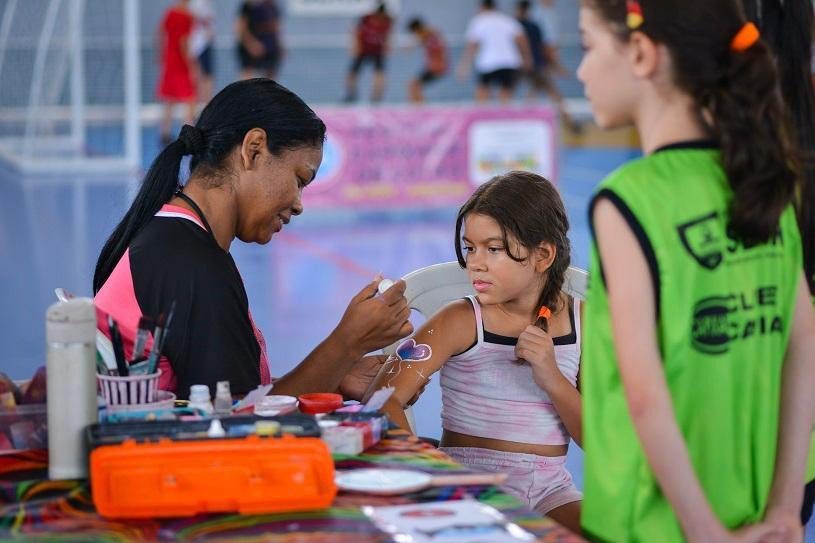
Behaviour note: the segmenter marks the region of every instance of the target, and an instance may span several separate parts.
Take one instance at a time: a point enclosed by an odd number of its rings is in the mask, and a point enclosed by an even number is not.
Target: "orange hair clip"
[[[538,314],[538,318],[542,318],[549,319],[552,315],[551,311],[548,307],[544,306],[542,306]]]
[[[732,40],[730,46],[731,50],[738,53],[744,52],[755,44],[760,39],[760,32],[753,22],[746,22],[736,34]]]
[[[626,8],[627,12],[626,21],[627,27],[631,30],[635,30],[641,26],[644,22],[644,18],[642,8],[640,4],[637,0],[626,0]]]

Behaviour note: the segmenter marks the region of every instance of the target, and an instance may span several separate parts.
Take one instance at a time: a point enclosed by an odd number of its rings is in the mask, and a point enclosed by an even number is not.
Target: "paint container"
[[[361,453],[364,449],[363,438],[363,434],[359,428],[343,426],[337,426],[323,429],[321,439],[326,443],[333,454],[347,454],[352,455]]]
[[[340,394],[330,393],[310,393],[299,396],[298,400],[300,411],[305,414],[314,414],[329,413],[343,406],[343,399]]]
[[[211,400],[210,391],[207,385],[198,384],[194,385],[191,385],[190,390],[188,406],[190,408],[202,410],[207,415],[212,415],[214,411],[214,407]]]
[[[270,395],[262,398],[254,405],[254,414],[258,416],[268,417],[286,414],[294,411],[297,407],[297,398],[292,396],[280,395]]]
[[[215,414],[224,415],[230,415],[232,412],[232,398],[229,381],[218,381],[216,385],[216,394],[213,406]]]

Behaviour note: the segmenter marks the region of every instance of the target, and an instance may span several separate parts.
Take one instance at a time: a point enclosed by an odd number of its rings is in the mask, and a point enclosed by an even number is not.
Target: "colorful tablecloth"
[[[541,542],[572,542],[581,540],[550,520],[523,508],[517,500],[490,486],[438,487],[401,496],[381,497],[340,493],[331,508],[309,512],[262,515],[205,515],[176,519],[119,521],[103,519],[95,512],[87,481],[51,481],[47,479],[47,451],[33,451],[0,457],[0,539],[24,538],[28,541],[88,541],[120,542],[125,541],[223,541],[291,543],[377,543],[391,541],[390,537],[377,529],[360,511],[360,505],[392,505],[473,498],[499,509],[511,520],[537,536]],[[334,457],[338,470],[364,467],[395,467],[416,469],[431,473],[454,473],[463,469],[437,449],[400,431],[391,431],[377,446],[360,455]]]

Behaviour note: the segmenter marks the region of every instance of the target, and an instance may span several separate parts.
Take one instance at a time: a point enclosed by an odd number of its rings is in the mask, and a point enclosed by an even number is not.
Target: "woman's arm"
[[[652,283],[645,257],[633,233],[616,207],[609,200],[601,199],[594,208],[594,221],[598,247],[605,275],[615,347],[622,382],[632,422],[650,466],[662,490],[677,516],[688,541],[725,541],[734,538],[756,541],[773,530],[765,525],[748,526],[733,534],[728,533],[711,508],[693,469],[685,442],[677,424],[657,345],[655,302],[650,287]]]
[[[365,354],[392,343],[412,333],[412,326],[408,320],[410,312],[404,297],[405,281],[398,281],[381,296],[376,295],[379,281],[375,280],[369,284],[352,299],[340,322],[331,334],[322,342],[296,367],[286,375],[275,381],[275,392],[279,394],[297,395],[308,392],[335,391],[352,366]]]
[[[475,321],[472,306],[468,300],[457,300],[444,307],[424,324],[413,337],[401,343],[396,354],[392,355],[379,371],[365,396],[370,396],[375,390],[393,386],[395,390],[383,409],[393,423],[410,432],[410,427],[403,411],[421,390],[433,374],[452,356],[468,348],[476,339]]]
[[[815,319],[806,280],[802,273],[799,283],[788,351],[783,370],[781,398],[781,415],[774,477],[767,508],[767,520],[783,522],[791,532],[789,540],[794,540],[792,534],[797,534],[797,540],[801,539],[800,513],[807,455],[815,416]]]

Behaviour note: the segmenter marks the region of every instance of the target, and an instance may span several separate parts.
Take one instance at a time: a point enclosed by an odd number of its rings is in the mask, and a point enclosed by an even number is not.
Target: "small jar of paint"
[[[328,413],[340,408],[343,406],[343,398],[340,394],[332,393],[309,393],[298,396],[299,407],[301,412],[307,414],[315,414]]]

